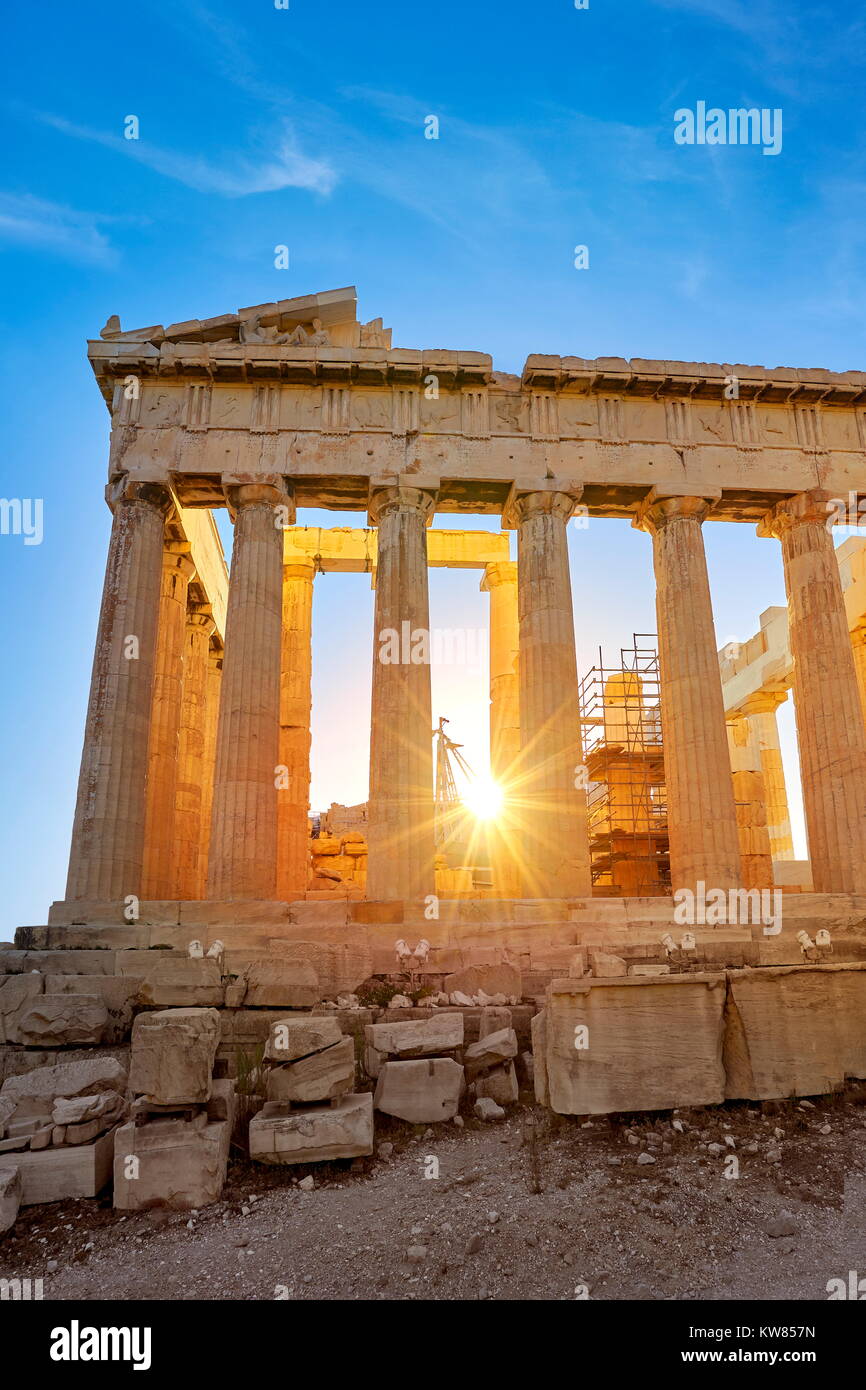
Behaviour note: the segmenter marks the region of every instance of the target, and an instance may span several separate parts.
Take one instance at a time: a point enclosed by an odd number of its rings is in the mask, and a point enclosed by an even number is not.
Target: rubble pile
[[[482,1010],[479,1041],[465,1050],[464,1063],[471,1094],[475,1096],[475,1113],[481,1119],[498,1119],[504,1116],[504,1107],[518,1103],[519,1090],[514,1060],[518,1051],[517,1033],[511,1025],[510,1010],[501,1008]]]
[[[124,1096],[127,1080],[125,1068],[114,1057],[98,1057],[40,1067],[5,1080],[0,1093],[0,1230],[11,1224],[17,1214],[14,1193],[22,1205],[96,1195],[110,1174],[112,1135],[129,1110]]]
[[[342,1033],[339,1021],[334,1015],[301,1014],[276,1020],[271,1027],[264,1053],[267,1101],[249,1125],[249,1150],[251,1159],[272,1164],[312,1163],[372,1154],[373,1148],[373,1099],[370,1092],[355,1094],[356,1068],[353,1038]]]

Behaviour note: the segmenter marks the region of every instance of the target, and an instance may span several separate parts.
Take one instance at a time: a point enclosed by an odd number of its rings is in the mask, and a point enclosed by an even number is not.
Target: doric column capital
[[[315,561],[311,557],[295,556],[290,560],[283,562],[283,580],[306,580],[312,584],[317,570]]]
[[[556,516],[566,523],[573,515],[582,497],[583,484],[574,480],[540,479],[517,479],[512,485],[502,511],[502,524],[505,529],[514,529],[530,516],[544,514]]]
[[[212,607],[209,603],[193,603],[188,607],[186,617],[186,624],[188,628],[203,630],[209,639],[213,634],[215,629]]]
[[[497,561],[486,564],[480,583],[480,591],[487,592],[505,585],[517,585],[517,563],[513,561]]]
[[[763,689],[754,693],[739,703],[736,710],[730,712],[729,718],[744,717],[766,713],[775,713],[779,706],[787,700],[789,692],[785,689]]]
[[[695,520],[701,525],[721,496],[720,490],[706,490],[699,494],[678,493],[654,487],[638,506],[633,521],[634,528],[654,534],[674,520]]]
[[[106,501],[113,512],[121,504],[130,503],[145,504],[167,516],[174,504],[170,489],[162,483],[135,479],[128,474],[121,474],[110,481],[105,490]]]
[[[295,522],[294,490],[279,474],[256,478],[240,475],[223,475],[223,488],[230,517],[234,521],[239,511],[256,506],[273,509],[275,528],[282,530]]]
[[[414,475],[410,477],[379,483],[371,479],[368,510],[370,524],[378,527],[385,516],[396,511],[419,511],[426,527],[432,523],[438,497],[439,480]]]
[[[812,489],[779,502],[759,522],[757,532],[760,537],[781,539],[782,535],[796,527],[806,524],[819,524],[825,526],[829,535],[838,512],[833,503],[839,500],[833,498],[829,492],[823,489]]]
[[[179,573],[188,583],[195,576],[196,567],[191,555],[192,546],[188,541],[172,540],[165,542],[163,550],[163,572],[171,574]]]

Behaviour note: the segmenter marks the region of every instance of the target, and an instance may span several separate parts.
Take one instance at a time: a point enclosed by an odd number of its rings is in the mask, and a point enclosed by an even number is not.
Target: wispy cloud
[[[814,3],[799,9],[786,0],[651,0],[660,8],[725,28],[736,37],[743,65],[762,81],[796,101],[815,100],[838,84],[840,69],[849,66],[862,68],[866,20],[858,7],[851,7],[849,14],[841,14],[838,5]]]
[[[73,138],[95,143],[144,164],[160,174],[197,191],[232,198],[277,191],[291,187],[303,188],[325,194],[330,193],[336,182],[336,174],[328,162],[309,158],[300,151],[293,129],[286,119],[276,120],[270,147],[266,148],[266,138],[260,134],[257,141],[260,147],[257,158],[230,154],[216,162],[162,148],[144,138],[133,140],[77,124],[48,112],[35,112],[36,117],[49,126]]]
[[[0,193],[0,239],[34,249],[43,249],[73,261],[106,266],[116,262],[117,254],[101,227],[118,219],[75,209],[28,195]]]

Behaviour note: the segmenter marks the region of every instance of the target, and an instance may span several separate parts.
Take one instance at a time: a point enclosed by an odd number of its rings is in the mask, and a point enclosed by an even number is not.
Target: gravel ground
[[[866,1270],[866,1087],[810,1102],[767,1103],[583,1121],[555,1116],[525,1097],[504,1122],[484,1126],[472,1117],[424,1130],[377,1116],[377,1156],[352,1163],[273,1169],[236,1160],[220,1203],[196,1213],[122,1215],[98,1200],[23,1209],[13,1231],[0,1240],[0,1277],[43,1277],[45,1299],[266,1300],[277,1298],[320,1300],[468,1299],[553,1300],[827,1299],[827,1280]],[[309,1173],[316,1184],[311,1191],[297,1185]]]

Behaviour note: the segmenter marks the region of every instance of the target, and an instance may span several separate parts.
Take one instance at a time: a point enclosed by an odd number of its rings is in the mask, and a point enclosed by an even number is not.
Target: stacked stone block
[[[439,1013],[428,1019],[368,1025],[365,1030],[365,1064],[368,1074],[377,1080],[374,1102],[375,1109],[412,1123],[425,1124],[451,1119],[457,1114],[465,1086],[462,1052],[464,1037],[464,1020],[461,1012]]]
[[[250,1158],[272,1164],[319,1162],[372,1154],[373,1145],[372,1098],[369,1093],[355,1094],[355,1048],[352,1038],[343,1034],[338,1019],[332,1015],[295,1015],[273,1022],[264,1052],[267,1100],[260,1113],[251,1120],[249,1130]]]
[[[498,1008],[483,1010],[479,1030],[479,1041],[465,1050],[464,1059],[467,1081],[473,1090],[476,1101],[488,1101],[502,1108],[517,1103],[519,1091],[514,1059],[518,1051],[517,1035],[511,1024],[510,1010]],[[490,1107],[482,1105],[480,1113],[486,1118],[498,1118],[490,1113]]]
[[[122,1211],[166,1207],[176,1210],[198,1209],[219,1199],[225,1180],[235,1103],[233,1082],[213,1080],[213,1068],[220,1036],[219,1012],[212,1008],[178,1008],[140,1014],[133,1027],[129,1087],[134,1096],[130,1121],[116,1131],[114,1150],[114,1206]]]

